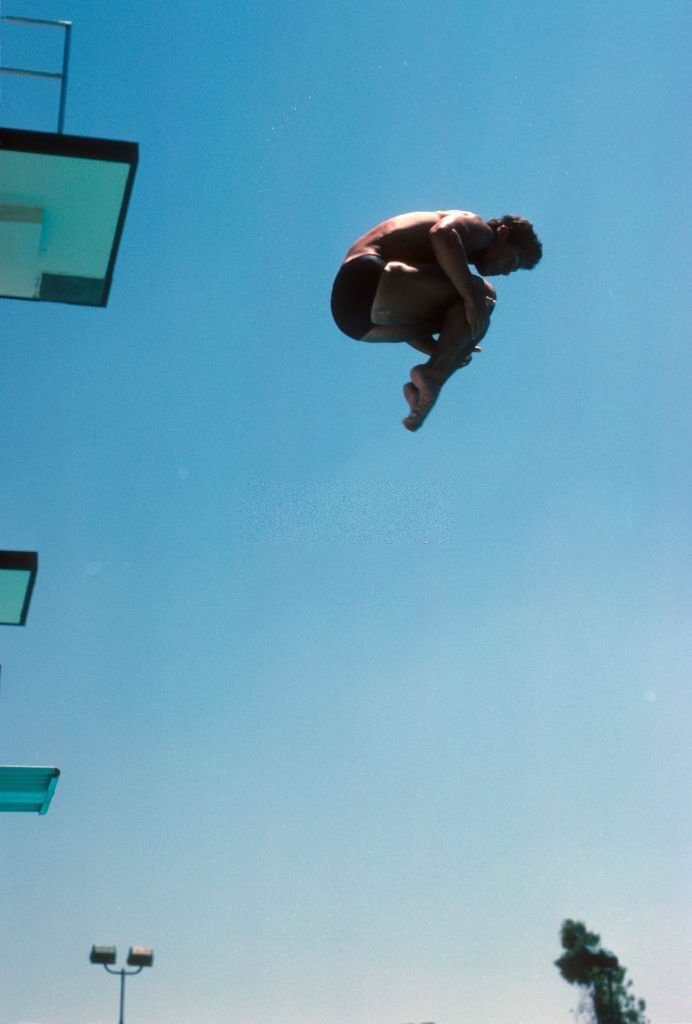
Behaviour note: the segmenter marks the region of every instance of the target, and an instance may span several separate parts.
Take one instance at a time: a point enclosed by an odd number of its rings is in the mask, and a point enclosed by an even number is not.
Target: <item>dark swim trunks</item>
[[[331,296],[331,308],[333,317],[340,330],[351,338],[361,340],[373,326],[371,319],[371,309],[385,263],[383,259],[372,254],[365,254],[352,259],[342,265],[335,279]]]

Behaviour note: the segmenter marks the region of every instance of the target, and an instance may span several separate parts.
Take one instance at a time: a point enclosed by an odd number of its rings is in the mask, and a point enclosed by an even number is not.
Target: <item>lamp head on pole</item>
[[[113,946],[101,946],[93,945],[90,954],[90,963],[109,965],[115,964],[117,955],[117,949]]]
[[[151,967],[153,963],[154,954],[153,949],[141,946],[134,946],[130,948],[127,959],[128,966]]]

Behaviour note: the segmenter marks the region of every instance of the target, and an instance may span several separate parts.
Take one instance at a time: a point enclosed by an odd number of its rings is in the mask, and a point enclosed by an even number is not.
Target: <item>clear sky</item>
[[[58,765],[63,773],[48,816],[3,815],[0,851],[0,1024],[107,1024],[117,1018],[118,982],[87,962],[91,943],[154,946],[156,966],[128,984],[127,1024],[402,1024],[569,1024],[577,997],[553,968],[563,918],[582,918],[629,969],[654,1024],[692,1021],[691,577],[690,130],[690,0],[606,0],[602,2],[411,0],[237,0],[180,7],[147,0],[2,0],[2,13],[74,20],[66,132],[139,142],[142,155],[107,310],[0,301],[0,548],[38,550],[41,565],[27,627],[1,631],[1,762]],[[498,306],[482,354],[450,383],[420,434],[404,432],[402,386],[417,356],[405,346],[359,344],[340,335],[329,318],[328,295],[338,263],[357,234],[398,211],[455,207],[490,217],[516,211],[532,219],[545,246],[540,266],[498,281]],[[3,77],[1,125],[54,130],[57,106],[55,85]],[[60,33],[2,26],[3,64],[60,63]]]

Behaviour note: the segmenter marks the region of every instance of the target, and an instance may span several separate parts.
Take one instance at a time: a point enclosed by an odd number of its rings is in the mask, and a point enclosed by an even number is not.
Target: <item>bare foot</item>
[[[442,381],[435,375],[430,373],[424,365],[414,367],[411,371],[411,382],[404,385],[404,395],[410,407],[410,414],[402,421],[405,428],[413,432],[420,428],[436,401],[442,386]]]
[[[402,423],[407,430],[414,432],[418,430],[422,424],[423,421],[417,413],[411,413],[401,421]]]
[[[403,386],[403,393],[406,400],[412,413],[416,410],[419,402],[419,393],[417,388],[409,381]]]
[[[403,388],[403,393],[405,398],[409,405],[410,411],[409,415],[402,421],[403,425],[410,431],[416,431],[422,424],[422,420],[419,415],[417,409],[419,404],[420,398],[418,390],[411,382],[407,382]]]

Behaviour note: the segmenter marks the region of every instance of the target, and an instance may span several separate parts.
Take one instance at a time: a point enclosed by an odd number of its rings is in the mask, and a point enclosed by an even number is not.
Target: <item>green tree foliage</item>
[[[637,1000],[632,991],[632,982],[628,979],[626,970],[615,955],[602,947],[599,934],[588,931],[583,923],[568,919],[563,922],[560,935],[564,953],[554,962],[565,981],[586,990],[589,996],[596,1024],[650,1024],[645,1014],[646,1005],[643,1000]]]

